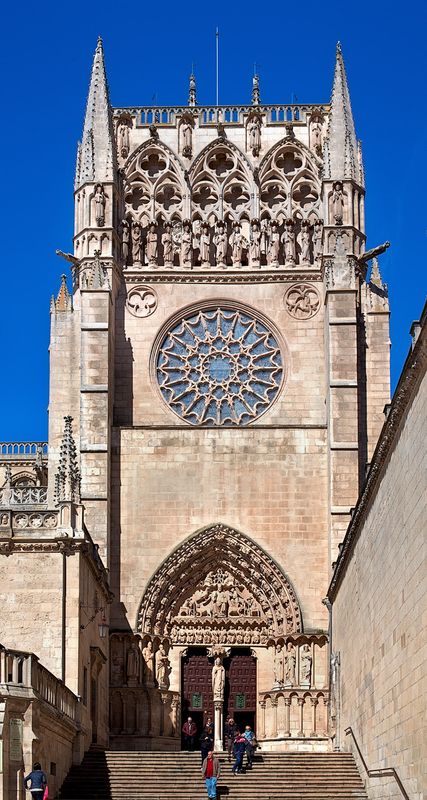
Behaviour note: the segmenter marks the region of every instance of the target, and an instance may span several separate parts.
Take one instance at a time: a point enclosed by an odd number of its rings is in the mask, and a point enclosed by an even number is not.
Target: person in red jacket
[[[204,760],[201,768],[203,776],[205,780],[206,787],[209,800],[215,800],[217,791],[217,780],[220,774],[220,766],[218,758],[214,756],[213,751],[209,751],[206,758]]]
[[[189,751],[194,751],[195,739],[197,732],[197,727],[190,716],[187,720],[182,727],[182,731],[184,736],[184,744],[185,748]]]

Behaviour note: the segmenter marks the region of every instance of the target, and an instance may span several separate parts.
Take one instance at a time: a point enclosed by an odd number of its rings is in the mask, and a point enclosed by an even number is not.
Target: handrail
[[[372,770],[369,769],[367,765],[351,726],[345,729],[345,735],[351,735],[361,761],[369,778],[378,778],[386,776],[392,776],[398,785],[403,797],[407,800],[410,800],[409,796],[406,791],[398,774],[394,767],[383,768]]]

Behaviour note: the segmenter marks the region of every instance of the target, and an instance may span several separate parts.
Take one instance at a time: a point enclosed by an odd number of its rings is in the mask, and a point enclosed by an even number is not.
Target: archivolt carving
[[[189,644],[267,644],[275,637],[286,634],[302,632],[301,611],[292,585],[269,555],[245,535],[222,524],[216,524],[203,530],[184,542],[167,558],[148,584],[138,612],[137,628],[139,632],[168,636],[172,643]]]

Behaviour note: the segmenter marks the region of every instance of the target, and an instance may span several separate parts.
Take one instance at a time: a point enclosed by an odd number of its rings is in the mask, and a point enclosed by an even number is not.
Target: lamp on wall
[[[80,608],[85,610],[86,614],[89,610],[93,610],[94,612],[88,619],[87,624],[80,624],[80,630],[84,630],[94,621],[98,614],[101,614],[101,618],[98,624],[98,629],[100,638],[105,638],[108,636],[109,626],[106,620],[105,615],[105,609],[102,607],[90,606],[86,606],[81,603]]]

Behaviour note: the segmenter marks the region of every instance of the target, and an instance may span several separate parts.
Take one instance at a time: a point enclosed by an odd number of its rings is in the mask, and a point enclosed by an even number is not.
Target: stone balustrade
[[[15,487],[3,487],[0,491],[0,507],[19,506],[34,506],[45,505],[47,502],[47,487],[39,486],[25,486]]]
[[[328,714],[329,694],[328,690],[307,689],[294,689],[272,690],[268,692],[260,693],[258,724],[258,736],[260,741],[286,739],[315,739],[328,737]]]
[[[319,106],[295,104],[258,105],[257,106],[249,105],[212,106],[164,106],[115,108],[114,113],[116,117],[126,114],[135,116],[137,127],[150,125],[161,126],[175,126],[178,118],[184,114],[190,114],[197,119],[200,127],[220,124],[231,125],[243,125],[247,115],[256,111],[264,116],[266,124],[283,124],[287,122],[306,123],[307,116],[315,110],[324,113],[329,113],[329,104]]]
[[[46,457],[48,452],[48,443],[41,441],[27,441],[25,442],[0,442],[0,461],[6,459],[35,458],[41,451],[42,456]]]
[[[69,689],[55,676],[39,663],[38,658],[32,653],[6,649],[0,645],[0,696],[4,686],[8,695],[21,696],[28,695],[44,701],[57,711],[77,723],[79,718],[79,701],[76,695]]]

